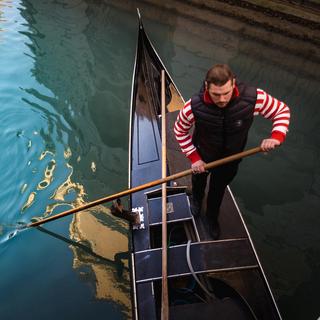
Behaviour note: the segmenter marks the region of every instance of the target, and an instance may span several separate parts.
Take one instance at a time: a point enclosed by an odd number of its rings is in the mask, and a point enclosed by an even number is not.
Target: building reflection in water
[[[116,19],[105,4],[94,4],[84,1],[64,1],[57,3],[23,0],[20,9],[21,14],[28,23],[29,29],[25,34],[30,41],[26,44],[30,49],[34,62],[32,74],[45,90],[40,88],[22,88],[29,96],[24,101],[46,120],[47,127],[40,130],[37,137],[42,139],[44,149],[37,161],[41,170],[38,174],[34,189],[30,190],[25,203],[22,207],[22,213],[26,214],[39,203],[47,202],[42,217],[58,212],[57,207],[77,207],[83,205],[87,194],[94,198],[110,193],[113,189],[108,186],[119,185],[119,176],[124,177],[121,168],[126,167],[127,157],[126,144],[124,148],[116,138],[125,136],[114,118],[126,115],[128,111],[126,99],[118,101],[113,92],[123,87],[123,75],[114,66],[123,64],[127,53],[111,52],[112,40],[105,39],[110,34],[117,38],[111,22]],[[127,224],[112,216],[106,206],[100,206],[74,215],[69,228],[70,240],[44,229],[40,230],[69,243],[74,256],[73,267],[84,281],[90,281],[95,287],[95,298],[114,301],[119,307],[127,319],[131,316],[130,288],[128,258],[128,228]],[[22,193],[28,189],[27,182],[22,187]],[[111,106],[117,110],[115,115],[109,110]],[[47,199],[43,198],[47,191]]]

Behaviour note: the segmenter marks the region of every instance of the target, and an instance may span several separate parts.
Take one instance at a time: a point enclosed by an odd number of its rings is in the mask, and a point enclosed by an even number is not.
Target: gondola
[[[213,240],[205,229],[205,217],[194,218],[190,210],[190,202],[191,180],[188,176],[167,184],[168,271],[169,303],[169,319],[233,319],[237,320],[246,319],[272,320],[282,319],[244,221],[230,189],[226,190],[219,220],[221,232],[219,240]],[[129,141],[129,189],[161,177],[161,93],[161,70],[165,70],[165,86],[167,129],[167,166],[169,175],[189,168],[190,164],[182,153],[174,138],[173,125],[179,111],[185,102],[145,32],[139,12],[139,21],[138,38],[132,84]],[[131,254],[133,318],[151,320],[161,318],[161,203],[161,188],[153,187],[130,195],[131,210],[140,215],[140,224],[132,226],[131,238],[132,254]]]

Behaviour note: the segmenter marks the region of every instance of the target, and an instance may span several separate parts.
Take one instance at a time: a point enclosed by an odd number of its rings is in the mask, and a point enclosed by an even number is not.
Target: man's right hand
[[[204,167],[206,163],[201,160],[200,160],[196,161],[196,162],[192,164],[191,168],[194,174],[202,173],[206,171]]]

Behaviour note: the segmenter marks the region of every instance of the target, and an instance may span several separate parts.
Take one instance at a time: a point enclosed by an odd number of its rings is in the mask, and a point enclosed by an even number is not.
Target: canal
[[[137,31],[135,7],[140,6],[146,30],[176,83],[186,99],[198,90],[208,68],[215,63],[224,62],[230,64],[239,79],[264,89],[290,106],[292,117],[288,138],[281,148],[267,155],[262,154],[243,161],[238,176],[231,186],[243,214],[284,319],[317,319],[320,315],[317,291],[320,285],[320,237],[318,233],[320,200],[320,114],[318,110],[320,75],[319,43],[315,34],[319,27],[316,15],[309,10],[301,20],[292,18],[296,12],[275,16],[251,0],[245,8],[236,6],[230,1],[221,8],[222,1],[212,1],[212,8],[195,4],[202,1],[164,1],[160,6],[157,1],[13,0],[0,0],[0,128],[1,146],[0,177],[1,181],[0,204],[0,319],[86,319],[90,318],[129,319],[131,314],[128,252],[129,230],[125,223],[110,215],[108,205],[102,205],[76,215],[53,222],[40,229],[17,231],[17,223],[27,223],[33,218],[51,215],[127,188],[129,104]],[[255,119],[247,147],[257,146],[269,133],[272,125],[264,119]]]

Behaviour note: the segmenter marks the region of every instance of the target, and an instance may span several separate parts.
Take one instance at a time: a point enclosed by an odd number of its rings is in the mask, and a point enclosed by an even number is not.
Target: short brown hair
[[[208,85],[213,84],[219,86],[226,84],[229,80],[233,80],[234,79],[234,75],[229,66],[225,64],[217,64],[210,68],[207,73],[205,81],[206,81]]]

